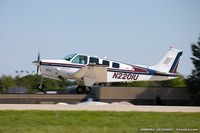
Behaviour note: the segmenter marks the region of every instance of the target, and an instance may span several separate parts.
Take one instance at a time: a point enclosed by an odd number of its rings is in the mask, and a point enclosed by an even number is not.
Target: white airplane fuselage
[[[165,80],[169,79],[176,78],[177,75],[175,74],[167,74],[169,75],[164,74],[160,74],[156,73],[156,71],[152,69],[138,66],[134,65],[130,65],[122,63],[118,63],[120,64],[120,68],[116,68],[110,67],[112,66],[107,67],[107,82],[131,82],[136,81],[155,80]],[[42,74],[43,77],[59,80],[58,76],[62,76],[65,79],[73,79],[77,80],[72,75],[78,71],[83,67],[89,64],[90,63],[84,64],[78,64],[72,63],[63,59],[64,60],[42,60],[41,62],[40,70]],[[114,61],[107,60],[110,61],[112,64]],[[104,60],[99,58],[101,62],[102,60]]]

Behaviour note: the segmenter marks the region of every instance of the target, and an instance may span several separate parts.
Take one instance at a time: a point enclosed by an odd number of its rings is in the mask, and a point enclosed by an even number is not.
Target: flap
[[[79,79],[83,79],[85,85],[87,86],[91,86],[95,83],[102,82],[106,82],[107,80],[107,66],[103,65],[95,65],[92,64],[88,65],[80,69],[80,70],[73,74],[73,76]]]

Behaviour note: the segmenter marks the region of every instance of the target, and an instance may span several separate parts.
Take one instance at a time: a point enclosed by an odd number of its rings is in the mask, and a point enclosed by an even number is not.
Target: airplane
[[[160,61],[158,64],[151,66],[144,66],[140,65],[123,63],[118,61],[111,60],[106,58],[100,58],[95,56],[91,56],[83,54],[71,54],[66,56],[62,59],[56,60],[40,60],[40,56],[39,52],[37,60],[32,63],[37,66],[37,75],[40,69],[41,76],[46,78],[64,81],[68,79],[75,80],[77,83],[76,92],[79,94],[90,93],[91,87],[95,84],[103,83],[122,82],[129,83],[127,82],[142,81],[156,81],[167,80],[177,78],[178,74],[176,72],[179,64],[180,58],[183,52],[182,50],[176,49],[171,47],[167,53]],[[38,89],[43,89],[43,80],[42,79]]]

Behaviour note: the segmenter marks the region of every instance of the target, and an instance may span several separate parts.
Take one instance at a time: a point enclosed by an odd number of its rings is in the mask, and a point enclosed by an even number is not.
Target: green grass
[[[70,133],[68,132],[77,133],[105,133],[103,132],[110,133],[126,133],[131,132],[129,133],[139,132],[138,130],[141,128],[196,128],[200,129],[200,113],[164,113],[142,112],[98,112],[76,111],[17,111],[0,111],[0,133]]]

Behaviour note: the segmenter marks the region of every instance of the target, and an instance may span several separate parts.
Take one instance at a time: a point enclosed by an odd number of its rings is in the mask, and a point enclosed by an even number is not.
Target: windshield
[[[72,63],[85,64],[87,64],[87,56],[81,55],[77,55],[72,61]]]
[[[64,59],[68,61],[69,61],[77,54],[71,54],[66,56],[62,59]]]

